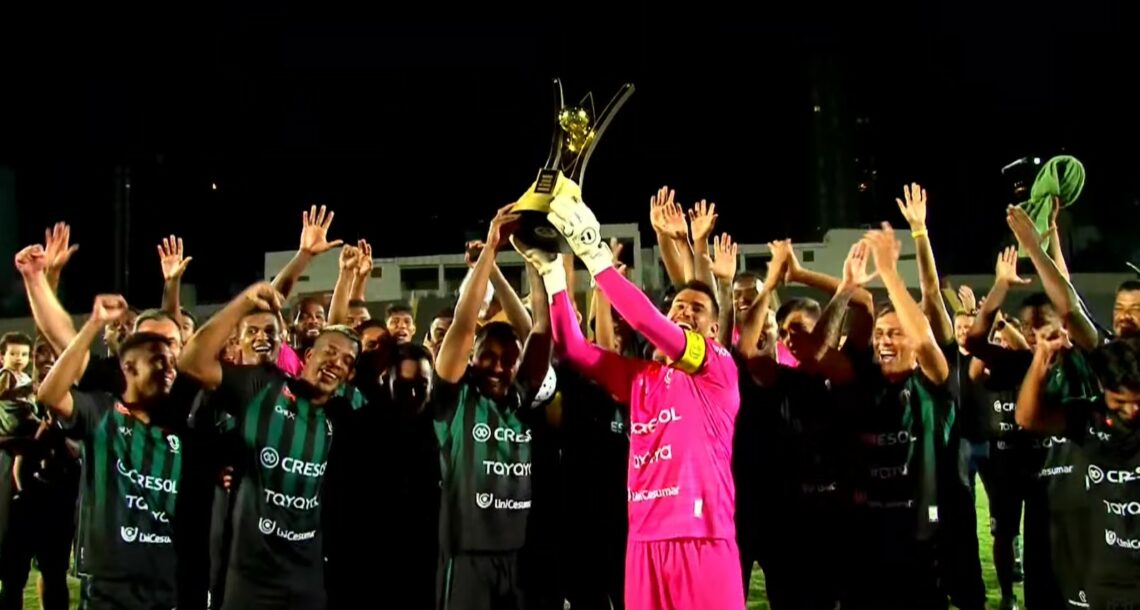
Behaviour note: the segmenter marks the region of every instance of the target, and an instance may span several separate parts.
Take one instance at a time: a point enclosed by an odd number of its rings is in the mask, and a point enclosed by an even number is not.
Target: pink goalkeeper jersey
[[[628,468],[629,540],[648,541],[682,538],[710,538],[735,540],[735,489],[731,470],[733,429],[740,402],[737,367],[728,352],[711,340],[706,339],[705,363],[694,375],[673,367],[650,363],[635,376],[630,398],[631,441]]]

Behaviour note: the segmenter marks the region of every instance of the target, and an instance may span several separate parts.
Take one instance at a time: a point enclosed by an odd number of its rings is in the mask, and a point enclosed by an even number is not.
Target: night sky
[[[549,78],[561,76],[571,99],[591,89],[601,107],[623,81],[635,82],[637,91],[606,133],[586,175],[585,197],[607,222],[647,222],[648,197],[663,183],[677,188],[682,201],[713,199],[738,241],[817,240],[833,220],[859,225],[886,219],[902,223],[893,200],[904,181],[918,180],[931,191],[931,234],[943,273],[987,272],[1000,242],[1008,239],[1001,208],[1010,200],[999,168],[1019,157],[1067,152],[1082,158],[1090,175],[1086,191],[1063,225],[1079,236],[1070,265],[1077,271],[1120,271],[1137,246],[1132,231],[1139,212],[1140,118],[1134,96],[1138,57],[1134,23],[1113,3],[1028,4],[1018,9],[936,1],[898,12],[810,7],[793,16],[764,7],[663,13],[654,4],[600,5],[566,3],[497,14],[433,3],[430,14],[367,16],[327,9],[318,14],[274,8],[195,7],[192,15],[115,14],[11,16],[0,25],[0,170],[10,169],[8,187],[0,179],[4,262],[55,220],[68,220],[81,249],[65,276],[65,305],[83,311],[93,294],[113,287],[113,208],[116,167],[129,167],[132,175],[128,299],[157,302],[161,280],[154,248],[163,234],[183,235],[192,262],[185,281],[199,285],[199,302],[220,302],[260,275],[263,251],[295,248],[302,208],[324,202],[337,212],[331,238],[370,238],[378,257],[459,251],[465,239],[483,234],[492,211],[522,193],[545,158],[550,136]]]

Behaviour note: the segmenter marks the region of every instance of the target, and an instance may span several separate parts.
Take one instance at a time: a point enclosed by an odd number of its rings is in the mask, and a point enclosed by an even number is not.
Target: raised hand
[[[526,246],[514,239],[514,235],[510,235],[509,241],[512,246],[526,261],[537,269],[541,275],[545,275],[557,267],[561,269],[560,265],[556,265],[559,257],[557,253],[548,252],[537,248]]]
[[[705,200],[700,200],[688,213],[690,221],[692,238],[694,242],[706,242],[708,238],[712,233],[717,217],[715,210],[715,203],[708,204]]]
[[[318,209],[314,204],[309,211],[303,213],[303,227],[300,242],[300,250],[312,255],[319,255],[343,244],[343,240],[327,241],[328,230],[335,216],[335,212],[329,211],[323,205]]]
[[[731,282],[736,274],[739,250],[738,244],[734,242],[729,234],[723,233],[718,237],[714,238],[711,263],[710,267],[714,276],[722,282]]]
[[[927,198],[926,191],[920,187],[918,183],[912,183],[908,188],[905,184],[903,189],[904,199],[895,198],[900,211],[907,222],[913,231],[924,229],[925,225],[927,209],[926,210]]]
[[[688,234],[688,228],[685,222],[684,214],[679,204],[674,201],[675,192],[667,187],[662,187],[650,201],[651,211],[650,219],[655,232],[673,239],[685,239]]]
[[[356,246],[346,245],[342,247],[339,257],[339,268],[344,273],[355,273],[360,264],[361,250]]]
[[[158,252],[164,280],[170,280],[180,278],[184,273],[188,264],[192,261],[192,257],[188,257],[184,258],[184,253],[183,240],[173,235],[163,238],[163,243],[158,246]]]
[[[895,236],[893,229],[889,223],[883,221],[881,230],[868,231],[865,235],[864,239],[873,258],[877,272],[883,275],[897,273],[897,264],[901,248],[901,244]]]
[[[624,245],[616,238],[611,238],[609,241],[610,248],[612,255],[612,263],[615,269],[624,276],[628,277],[628,268],[625,264],[621,262],[620,257],[624,249]]]
[[[38,273],[44,272],[48,263],[44,249],[41,245],[36,244],[24,248],[17,253],[14,259],[17,270],[25,277],[32,276]]]
[[[863,287],[877,276],[879,272],[868,272],[867,268],[870,256],[868,245],[864,241],[854,243],[850,249],[844,264],[840,290],[846,288]]]
[[[279,312],[283,306],[284,300],[280,293],[275,289],[273,285],[267,282],[259,282],[254,284],[245,290],[242,295],[251,309],[258,311]]]
[[[1015,247],[1009,246],[999,253],[995,267],[995,282],[1010,285],[1026,285],[1031,283],[1031,280],[1020,278],[1017,272],[1017,251]]]
[[[465,247],[465,262],[469,268],[473,268],[481,253],[485,245],[483,241],[479,240],[467,241]]]
[[[518,220],[519,214],[510,212],[514,204],[513,202],[500,208],[497,212],[490,225],[487,238],[484,246],[494,252],[498,251],[503,239],[503,227],[508,224]]]
[[[370,277],[374,266],[373,255],[371,245],[366,240],[362,239],[358,241],[357,249],[360,251],[355,270],[358,277]]]
[[[795,256],[790,239],[772,241],[768,243],[771,256],[768,266],[768,272],[769,276],[776,275],[786,281],[790,281],[793,276],[793,265],[796,270],[799,270],[799,263]]]
[[[78,245],[70,246],[70,226],[60,221],[51,228],[45,230],[45,237],[44,248],[48,272],[57,273],[66,265],[70,258],[78,249]]]
[[[119,295],[99,295],[95,298],[92,313],[92,319],[101,324],[107,324],[120,318],[126,313],[128,307],[125,298]]]
[[[1073,345],[1068,333],[1064,328],[1054,325],[1048,325],[1043,328],[1034,330],[1036,334],[1035,354],[1050,368],[1057,363],[1059,354],[1072,349]]]
[[[1039,235],[1035,226],[1024,209],[1017,206],[1007,206],[1007,223],[1022,248],[1026,248],[1033,245],[1039,245],[1041,241],[1041,236]]]
[[[961,285],[958,291],[959,300],[965,312],[972,314],[978,310],[979,304],[973,289],[966,285]]]

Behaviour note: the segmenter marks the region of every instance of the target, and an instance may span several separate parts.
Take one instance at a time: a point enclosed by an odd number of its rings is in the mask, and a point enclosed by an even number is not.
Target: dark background
[[[113,288],[115,168],[131,168],[128,298],[149,306],[161,282],[154,248],[163,234],[178,233],[194,258],[185,281],[197,284],[199,302],[219,302],[261,275],[264,251],[295,248],[302,209],[324,202],[338,213],[330,238],[370,238],[378,257],[460,251],[464,239],[481,234],[493,211],[522,193],[545,158],[550,136],[549,78],[560,75],[571,98],[592,89],[601,107],[623,81],[635,82],[637,91],[606,133],[586,175],[585,196],[604,222],[641,222],[648,233],[647,199],[660,184],[675,186],[684,204],[704,197],[718,202],[722,227],[746,244],[786,236],[800,241],[819,240],[826,228],[900,219],[893,200],[904,181],[918,180],[931,191],[931,233],[942,273],[988,272],[1000,241],[1009,239],[1002,208],[1011,199],[999,169],[1018,157],[1068,152],[1085,161],[1087,189],[1062,226],[1078,236],[1070,265],[1077,271],[1124,271],[1122,260],[1135,258],[1134,226],[1140,204],[1135,21],[1116,3],[991,5],[940,1],[902,8],[807,5],[791,10],[753,4],[727,9],[705,2],[668,10],[654,3],[542,5],[508,10],[474,4],[295,10],[264,5],[186,6],[184,14],[141,12],[6,15],[0,25],[0,261],[9,261],[19,246],[39,239],[49,222],[68,220],[81,249],[65,275],[65,305],[82,311],[93,293]],[[21,300],[9,263],[3,263],[11,314]]]

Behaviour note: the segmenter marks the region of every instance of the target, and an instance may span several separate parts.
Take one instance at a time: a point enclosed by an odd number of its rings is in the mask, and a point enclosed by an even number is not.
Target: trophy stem
[[[594,150],[593,144],[600,140],[603,134],[615,115],[635,91],[633,83],[625,83],[598,116],[597,126],[594,130],[593,141],[580,158],[574,173],[578,178],[578,186],[582,187],[586,167]]]
[[[553,117],[552,140],[550,151],[547,160],[543,167],[547,169],[558,169],[560,165],[562,149],[561,142],[562,135],[559,120],[559,113],[563,107],[564,102],[562,85],[560,79],[555,78],[552,82],[553,103],[554,107]]]

